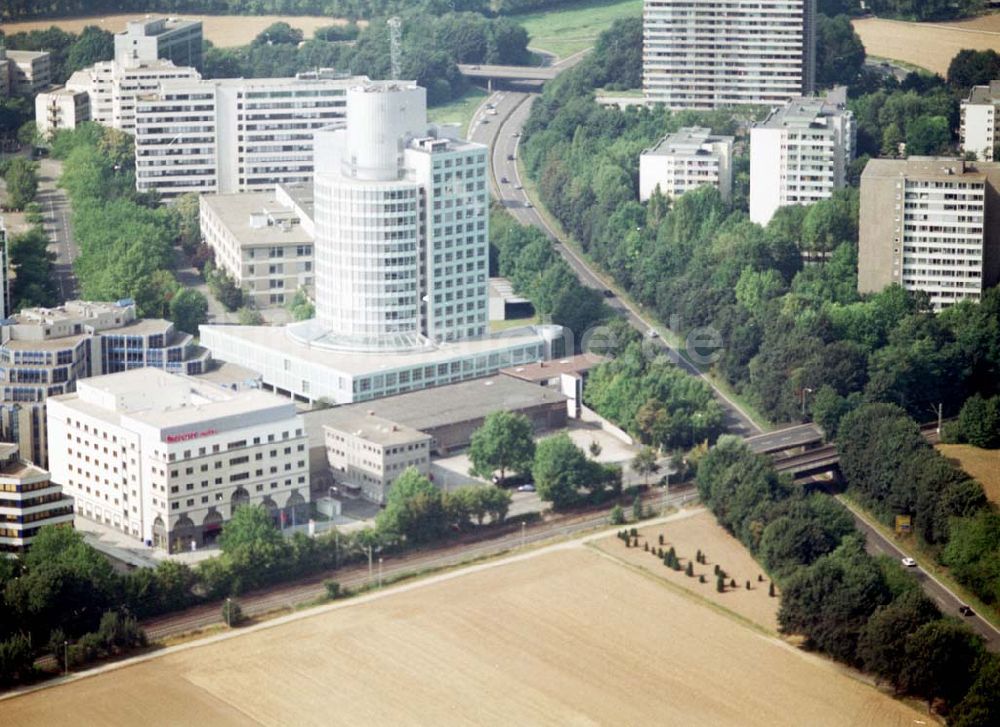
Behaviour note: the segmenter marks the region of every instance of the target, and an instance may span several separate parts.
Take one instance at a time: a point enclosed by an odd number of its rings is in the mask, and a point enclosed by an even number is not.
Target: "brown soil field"
[[[240,725],[419,724],[478,725],[653,724],[699,726],[850,725],[905,726],[927,719],[926,715],[883,694],[831,662],[800,651],[668,587],[663,582],[578,543],[551,547],[536,553],[412,583],[305,618],[174,653],[0,703],[4,723],[24,727],[35,725]]]
[[[989,15],[983,17],[952,23],[919,23],[873,18],[854,19],[853,24],[869,55],[897,60],[925,68],[944,76],[952,59],[962,49],[992,49],[1000,51],[1000,15]]]
[[[317,28],[338,24],[346,24],[346,20],[337,19],[321,16],[231,16],[189,15],[185,14],[176,16],[184,19],[202,21],[205,38],[219,47],[234,47],[248,44],[263,30],[274,22],[283,21],[295,28],[303,30],[305,37],[310,39]],[[87,25],[95,25],[114,33],[123,31],[128,21],[152,16],[145,14],[120,14],[79,18],[47,19],[0,24],[0,29],[6,34],[10,34],[48,28],[54,25],[68,32],[79,33]]]
[[[768,595],[768,579],[761,583],[757,581],[758,575],[765,573],[739,541],[719,526],[710,512],[706,511],[692,517],[655,526],[639,528],[639,547],[627,548],[623,541],[614,536],[597,542],[598,547],[617,558],[638,566],[654,575],[732,611],[772,633],[777,633],[777,611],[781,600]],[[642,549],[647,541],[651,549],[659,549],[659,536],[664,535],[664,552],[674,547],[681,565],[686,568],[688,561],[692,560],[694,577],[687,577],[684,570],[676,571],[664,565],[659,557]],[[717,592],[714,571],[716,563],[727,573],[727,590],[723,593]],[[706,565],[698,564],[694,559],[699,548],[706,556]],[[731,590],[728,586],[729,579],[736,580],[737,588]],[[698,581],[698,576],[704,574],[707,581],[703,584]],[[751,580],[751,590],[746,590],[745,582]]]
[[[968,445],[939,444],[935,447],[941,454],[958,462],[962,469],[981,483],[987,496],[992,502],[1000,504],[1000,450],[990,450],[982,449]]]

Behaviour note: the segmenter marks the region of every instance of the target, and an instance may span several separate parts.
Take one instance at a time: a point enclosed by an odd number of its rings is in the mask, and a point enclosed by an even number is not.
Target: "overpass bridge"
[[[529,81],[541,83],[554,79],[563,68],[556,66],[523,66],[459,64],[458,68],[464,76],[471,78],[512,81]]]

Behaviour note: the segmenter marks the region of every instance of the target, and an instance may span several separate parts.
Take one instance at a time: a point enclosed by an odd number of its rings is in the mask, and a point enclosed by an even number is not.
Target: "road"
[[[597,514],[588,514],[515,529],[507,535],[469,544],[448,544],[432,550],[387,557],[380,564],[376,555],[370,576],[367,564],[315,576],[302,581],[240,596],[239,604],[244,614],[250,616],[264,614],[320,598],[326,593],[322,580],[333,577],[344,587],[352,590],[379,583],[379,574],[385,581],[399,576],[444,568],[555,538],[568,536],[608,525],[608,517],[606,511]],[[152,642],[221,624],[221,601],[185,610],[179,613],[145,621],[142,625]],[[651,491],[645,499],[647,504],[657,508],[664,505],[679,506],[697,496],[696,492],[689,486],[672,494],[665,500],[659,492]]]
[[[79,254],[79,249],[72,235],[70,220],[70,205],[66,193],[56,185],[62,169],[61,162],[48,158],[40,160],[39,171],[39,188],[36,198],[41,207],[45,220],[44,224],[46,233],[50,239],[49,249],[55,256],[53,267],[57,287],[61,300],[65,301],[78,297],[78,285],[72,264]]]
[[[470,127],[470,140],[490,146],[492,167],[491,189],[495,197],[520,223],[537,227],[552,240],[556,250],[570,266],[584,285],[602,290],[615,289],[578,254],[562,242],[556,232],[532,204],[524,190],[517,163],[518,151],[522,130],[529,116],[532,102],[540,94],[533,92],[502,91],[492,95],[486,102],[495,104],[496,115],[478,115]],[[1000,632],[979,616],[963,617],[957,612],[962,600],[930,575],[919,569],[915,574],[925,591],[944,612],[961,618],[985,638],[991,650],[1000,650]],[[702,379],[711,387],[727,415],[727,428],[732,433],[747,437],[765,433],[740,406],[715,387],[711,380],[661,339],[656,342],[665,349],[683,370]],[[888,553],[900,559],[905,554],[877,530],[860,513],[852,511],[857,526],[866,536],[866,547],[871,554]],[[634,307],[617,294],[612,303],[631,325],[645,336],[654,326]],[[790,435],[778,432],[777,438]]]
[[[1000,651],[1000,631],[978,615],[964,616],[959,613],[959,607],[964,604],[957,596],[933,576],[922,568],[918,566],[906,569],[921,584],[924,591],[943,612],[960,619],[986,640],[987,646],[991,651]],[[854,516],[857,527],[866,534],[867,550],[874,555],[888,555],[899,560],[908,554],[882,535],[868,519],[842,498],[838,498],[844,506],[848,508]]]
[[[818,426],[811,423],[810,424],[798,425],[785,428],[748,438],[747,443],[751,450],[760,454],[767,454],[794,448],[817,444],[822,441],[823,435]]]
[[[496,115],[477,116],[470,128],[470,140],[489,145],[491,149],[492,174],[491,187],[495,197],[520,223],[534,226],[542,230],[556,245],[555,249],[570,266],[584,285],[603,291],[610,287],[601,275],[570,247],[562,243],[557,233],[537,210],[533,208],[524,191],[516,159],[522,131],[537,93],[507,91],[494,94],[489,101],[496,104]],[[657,338],[653,344],[668,354],[683,370],[701,379],[711,386],[726,414],[726,425],[730,432],[744,437],[764,432],[740,406],[715,387],[705,374],[662,339]],[[644,336],[656,327],[637,307],[617,296],[609,302],[630,324]]]

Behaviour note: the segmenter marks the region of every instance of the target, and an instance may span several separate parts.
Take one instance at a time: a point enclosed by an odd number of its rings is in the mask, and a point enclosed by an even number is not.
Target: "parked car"
[[[495,474],[492,478],[493,484],[499,487],[515,487],[527,485],[533,485],[533,479],[531,473],[525,473],[508,475],[502,478]]]
[[[917,562],[913,558],[907,557],[903,557],[901,561],[902,565],[906,567],[917,567]]]
[[[507,156],[507,160],[511,161],[515,160],[515,155],[513,154],[508,154]]]
[[[659,333],[654,329],[649,329],[648,333],[647,334],[649,338],[657,338],[659,337]]]
[[[606,298],[614,298],[615,294],[612,290],[608,289],[604,289],[601,294]]]
[[[537,490],[533,484],[523,484],[525,485],[518,486],[517,489],[518,492],[534,492]]]
[[[964,604],[959,606],[959,613],[964,616],[970,617],[975,615],[974,611],[967,605]]]
[[[514,187],[515,190],[523,190],[523,186],[520,184],[515,184]]]
[[[508,183],[509,180],[508,179],[506,176],[502,176],[500,181],[502,182],[500,183]]]

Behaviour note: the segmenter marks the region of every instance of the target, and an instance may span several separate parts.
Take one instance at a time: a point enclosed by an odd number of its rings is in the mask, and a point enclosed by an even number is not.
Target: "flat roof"
[[[25,61],[34,60],[44,56],[48,56],[51,54],[47,51],[37,51],[23,50],[7,49],[6,54],[7,58],[16,61]]]
[[[684,127],[674,133],[665,135],[656,145],[643,152],[643,156],[663,156],[683,154],[688,155],[709,155],[714,152],[704,148],[705,145],[717,143],[732,143],[734,137],[713,134],[708,127]]]
[[[846,87],[840,86],[830,90],[825,97],[800,97],[789,100],[785,105],[772,110],[765,120],[756,125],[755,128],[781,128],[785,127],[804,128],[814,126],[821,127],[826,126],[825,118],[835,116],[847,112],[846,106],[847,100]]]
[[[382,446],[392,446],[406,444],[430,439],[430,436],[416,429],[352,407],[337,407],[330,411],[323,424],[323,430],[331,429],[343,432],[355,437],[361,438]]]
[[[213,364],[209,370],[194,376],[195,378],[228,388],[244,387],[252,382],[259,383],[262,378],[260,373],[226,361],[213,360]]]
[[[586,372],[606,361],[605,357],[590,352],[562,359],[538,362],[502,369],[501,374],[526,381],[537,382],[547,380],[565,373],[570,374],[578,374]]]
[[[326,367],[349,376],[363,376],[449,362],[457,359],[497,352],[500,343],[504,348],[541,343],[543,338],[530,327],[511,329],[487,338],[436,344],[424,350],[404,352],[361,352],[329,349],[311,346],[293,338],[284,329],[266,326],[202,325],[200,331],[207,330],[242,341],[250,345],[285,354],[310,364]]]
[[[549,404],[560,404],[567,401],[567,397],[552,389],[506,376],[497,375],[463,382],[424,389],[375,400],[303,413],[307,430],[320,429],[330,421],[355,421],[372,413],[376,417],[423,432],[429,432],[437,428],[480,419],[495,411],[508,410],[517,411]]]
[[[276,190],[227,194],[202,195],[203,202],[218,218],[223,225],[234,235],[241,246],[267,246],[289,244],[311,244],[314,237],[304,229],[295,208],[282,203],[277,199]],[[251,222],[252,215],[266,215],[265,223],[254,226]],[[311,201],[304,192],[301,199]],[[300,220],[292,224],[291,219]],[[287,230],[283,225],[287,221]]]
[[[1000,173],[1000,163],[992,162],[967,162],[962,159],[953,157],[921,157],[917,156],[906,159],[872,159],[866,165],[861,178],[886,178],[906,177],[933,180],[941,180],[986,181],[987,172]]]

